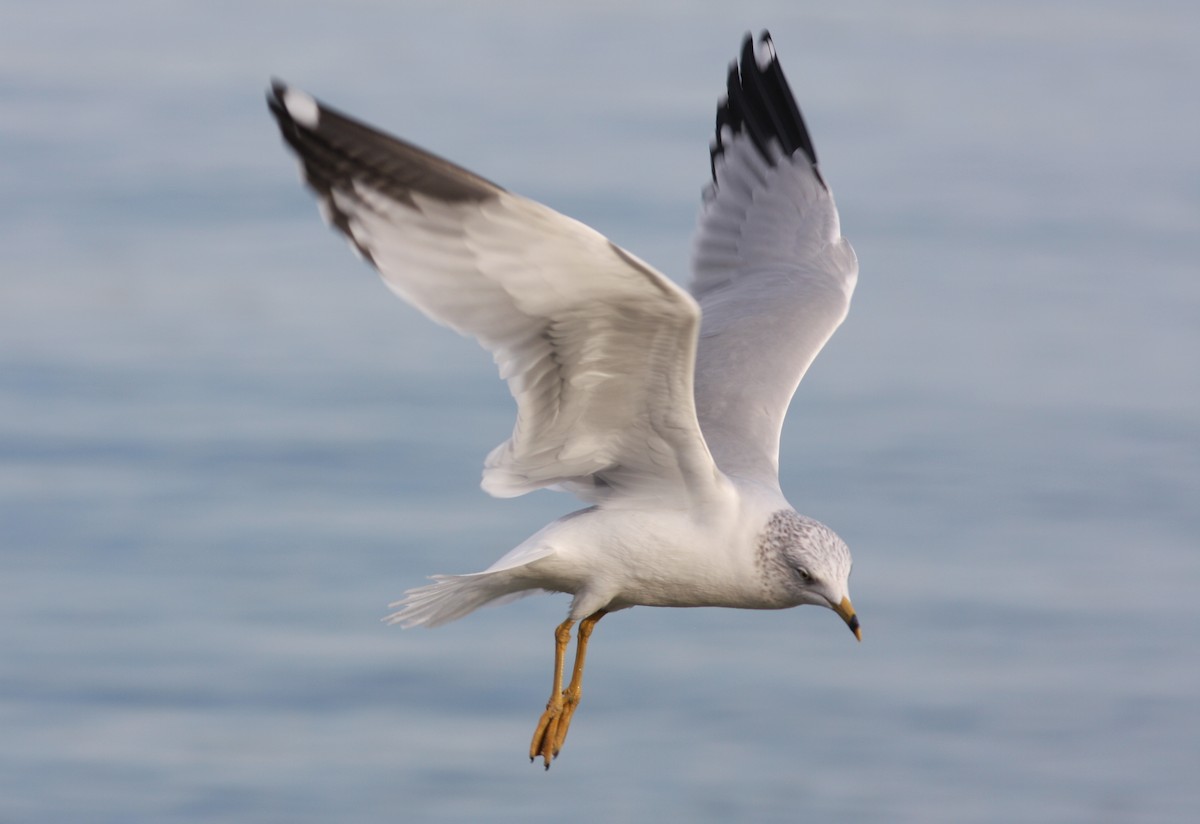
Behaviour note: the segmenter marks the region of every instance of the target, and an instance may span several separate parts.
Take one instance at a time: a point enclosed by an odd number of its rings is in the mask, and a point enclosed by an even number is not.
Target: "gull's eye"
[[[798,565],[795,569],[796,573],[805,584],[811,583],[813,579],[812,574],[805,568]]]

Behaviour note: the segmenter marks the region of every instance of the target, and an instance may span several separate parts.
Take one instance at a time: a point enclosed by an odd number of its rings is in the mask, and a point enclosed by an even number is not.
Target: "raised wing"
[[[649,503],[695,499],[724,482],[700,434],[694,406],[693,377],[699,309],[688,293],[595,231],[540,204],[511,193],[462,168],[354,120],[277,81],[267,98],[284,138],[299,157],[305,179],[318,197],[322,213],[377,270],[392,290],[438,322],[475,338],[492,353],[519,407],[513,436],[487,456],[482,486],[492,495],[509,497],[547,486],[562,486],[593,502],[631,493]]]
[[[713,182],[707,187],[694,245],[692,291],[703,311],[697,360],[696,399],[701,428],[719,468],[731,475],[777,485],[779,440],[786,409],[805,371],[846,315],[857,277],[857,262],[850,244],[841,236],[834,199],[817,169],[815,150],[775,54],[769,35],[764,31],[758,51],[748,35],[739,62],[730,67],[727,96],[718,106],[716,140],[711,149]]]

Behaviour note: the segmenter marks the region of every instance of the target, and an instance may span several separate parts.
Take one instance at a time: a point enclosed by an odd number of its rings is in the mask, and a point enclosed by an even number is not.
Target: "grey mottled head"
[[[764,573],[764,585],[786,606],[809,604],[824,606],[833,610],[845,621],[857,638],[861,640],[859,623],[848,595],[848,580],[853,562],[848,547],[832,530],[819,522],[788,508],[773,513],[759,539],[758,546],[759,563]]]

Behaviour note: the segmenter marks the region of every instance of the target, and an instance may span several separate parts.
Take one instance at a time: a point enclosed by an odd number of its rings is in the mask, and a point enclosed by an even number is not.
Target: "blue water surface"
[[[1200,816],[1200,156],[1200,10],[1187,2],[845,3],[612,3],[586,9],[553,3],[0,2],[0,621],[0,822],[732,821],[949,822],[1193,822]],[[509,433],[512,405],[486,354],[403,306],[321,225],[263,104],[273,74],[593,225],[682,282],[717,98],[744,29],[770,26],[863,268],[852,314],[801,386],[784,434],[782,484],[797,508],[834,526],[856,553],[852,589],[865,631],[859,646],[828,611],[631,610],[605,620],[594,637],[585,698],[563,755],[548,774],[526,760],[527,741],[549,690],[553,630],[567,598],[535,597],[432,631],[383,627],[388,602],[433,573],[479,570],[575,502],[553,492],[496,502],[476,488],[483,456]]]

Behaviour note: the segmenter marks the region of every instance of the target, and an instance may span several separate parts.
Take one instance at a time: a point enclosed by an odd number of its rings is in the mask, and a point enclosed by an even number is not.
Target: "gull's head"
[[[861,640],[859,622],[849,597],[848,584],[852,561],[849,549],[839,536],[823,524],[789,509],[773,513],[759,538],[757,551],[765,582],[774,596],[789,606],[809,604],[823,606],[833,610],[842,618],[857,638]]]

